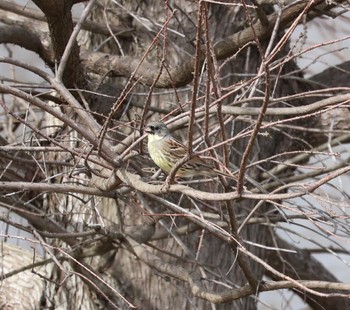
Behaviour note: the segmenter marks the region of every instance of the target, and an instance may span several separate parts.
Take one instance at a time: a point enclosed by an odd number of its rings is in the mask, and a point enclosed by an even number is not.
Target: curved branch
[[[86,127],[83,127],[65,114],[60,111],[58,111],[37,98],[14,88],[3,85],[0,84],[0,93],[6,93],[23,99],[29,102],[59,119],[86,138],[96,147],[99,146],[100,142],[97,136],[99,132],[97,123],[93,120],[92,116],[83,110],[71,93],[60,83],[59,83],[53,78],[40,70],[30,70],[33,72],[38,74],[43,78],[50,81],[51,83],[62,96],[75,108],[77,112],[85,122]],[[116,157],[114,152],[110,148],[110,146],[107,140],[103,140],[101,154],[107,161],[113,160],[113,165],[118,163],[112,159]],[[0,58],[0,62],[6,62],[22,66],[20,67],[26,68],[30,67],[23,64],[17,61],[5,58]],[[5,110],[9,109],[2,103],[2,105]],[[52,139],[51,141],[55,143]]]
[[[248,27],[243,30],[220,41],[214,46],[214,50],[217,60],[222,60],[235,54],[241,47],[257,38],[263,40],[269,37],[274,29],[277,18],[280,18],[280,25],[281,29],[288,26],[298,16],[308,10],[310,10],[325,2],[322,0],[313,1],[303,0],[285,8],[280,17],[276,14],[272,14],[268,19],[268,27],[263,26],[260,22],[255,23],[252,27]],[[90,53],[86,52],[81,54],[81,58],[88,70],[103,76],[110,73],[115,76],[129,76],[140,66],[135,77],[136,80],[141,79],[143,84],[152,85],[155,79],[155,72],[159,72],[157,64],[144,62],[140,65],[140,61],[127,56],[113,56],[109,54],[99,53]],[[187,85],[193,78],[193,70],[195,60],[191,57],[188,58],[173,66],[173,71],[164,71],[158,80],[155,86],[161,88],[179,87]],[[200,63],[204,62],[205,49],[204,45],[201,55]]]
[[[113,191],[109,192],[100,190],[96,188],[76,185],[52,184],[43,183],[17,182],[2,182],[1,180],[0,185],[2,191],[20,190],[27,191],[54,192],[55,193],[75,193],[91,195],[99,196],[103,197],[116,198],[117,194]]]
[[[38,21],[47,23],[47,20],[44,14],[37,10],[26,7],[24,9],[23,5],[18,5],[12,1],[4,0],[0,0],[0,10],[6,11],[6,13],[10,12],[14,14]],[[122,25],[110,25],[109,24],[110,31],[106,25],[99,23],[91,21],[84,21],[83,26],[82,24],[82,29],[93,32],[93,33],[97,33],[109,36],[111,30],[115,36],[125,37],[129,38],[134,29],[130,28],[127,28]],[[76,1],[73,1],[73,5],[82,2],[86,2],[86,0],[80,0]],[[73,21],[75,25],[78,21],[75,17]],[[3,19],[2,21],[7,24],[6,20]],[[16,18],[16,23],[18,22],[18,18]]]
[[[201,276],[195,272],[189,272],[182,267],[173,265],[164,261],[155,255],[151,253],[131,239],[127,240],[131,244],[133,252],[142,262],[159,271],[177,279],[188,282],[190,286],[193,295],[217,304],[232,302],[232,301],[255,294],[256,292],[249,284],[239,288],[232,288],[232,289],[217,293],[208,289],[204,289],[200,282]],[[270,282],[262,284],[259,288],[259,292],[277,290],[287,288],[294,288],[298,289],[305,288],[306,290],[325,289],[329,291],[337,290],[338,291],[350,291],[350,284],[322,281],[284,280],[286,281]],[[344,297],[344,294],[333,294],[319,293],[316,291],[312,292],[317,296],[333,297],[337,295]]]
[[[191,197],[208,201],[221,201],[241,199],[243,198],[247,199],[271,201],[272,200],[279,200],[290,199],[300,197],[310,193],[314,191],[322,185],[337,177],[350,171],[350,167],[349,166],[341,168],[328,175],[316,182],[304,184],[291,184],[281,187],[273,192],[275,192],[284,190],[289,187],[294,188],[298,188],[298,191],[279,194],[256,194],[244,191],[241,195],[235,191],[224,193],[216,193],[200,191],[187,186],[178,184],[172,185],[166,188],[162,185],[154,185],[146,183],[140,180],[140,177],[134,174],[128,172],[123,168],[118,170],[116,174],[120,180],[137,190],[149,194],[163,194],[167,192],[176,192],[185,194]]]
[[[0,27],[0,44],[14,44],[33,52],[39,55],[44,62],[50,66],[54,65],[52,54],[52,50],[43,45],[40,36],[36,33],[32,31],[29,27],[11,26],[4,25]]]
[[[350,167],[348,166],[337,170],[316,182],[305,184],[291,184],[281,187],[270,194],[255,194],[251,192],[244,192],[240,194],[235,191],[224,193],[216,193],[200,191],[184,185],[177,184],[164,188],[164,185],[154,185],[143,182],[139,176],[128,172],[123,167],[116,172],[117,177],[126,184],[141,192],[148,194],[163,194],[166,192],[176,192],[185,194],[191,197],[208,201],[221,201],[241,199],[263,200],[268,201],[290,199],[303,196],[313,192],[319,187],[333,179],[350,171]],[[0,182],[1,189],[14,190],[42,190],[48,192],[52,192],[65,193],[70,192],[90,194],[109,197],[115,197],[116,193],[99,190],[95,188],[79,186],[73,186],[53,184],[21,182]],[[299,191],[279,194],[274,194],[278,191],[284,190],[289,187],[298,188]]]

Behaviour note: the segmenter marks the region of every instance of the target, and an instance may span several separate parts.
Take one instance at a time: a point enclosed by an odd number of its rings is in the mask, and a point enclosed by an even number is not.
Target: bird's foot
[[[167,177],[164,184],[162,186],[161,191],[164,192],[168,192],[170,188],[171,185],[175,183],[175,180],[174,179],[169,177],[168,175]]]

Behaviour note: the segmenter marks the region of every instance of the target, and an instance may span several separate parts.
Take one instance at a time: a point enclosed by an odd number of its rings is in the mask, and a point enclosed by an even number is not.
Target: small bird
[[[148,133],[148,150],[151,157],[155,164],[163,170],[167,174],[169,174],[174,165],[188,154],[187,147],[173,137],[165,124],[159,120],[148,124],[145,128],[145,132]],[[214,167],[207,165],[203,159],[199,156],[195,156],[185,163],[177,170],[176,175],[178,177],[187,178],[195,176],[206,176],[211,177],[219,175],[231,178],[235,178],[234,177],[214,168]]]

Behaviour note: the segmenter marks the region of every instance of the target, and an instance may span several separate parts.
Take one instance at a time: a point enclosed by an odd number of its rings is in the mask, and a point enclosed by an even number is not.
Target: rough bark
[[[36,277],[36,292],[45,289],[41,302],[44,307],[63,306],[68,309],[90,309],[113,307],[128,308],[131,304],[147,309],[208,309],[219,303],[218,309],[256,309],[255,292],[267,290],[261,280],[268,267],[262,263],[267,261],[277,270],[269,271],[272,278],[282,280],[289,276],[295,279],[337,281],[302,250],[298,250],[322,276],[316,277],[316,272],[307,272],[300,263],[293,266],[293,272],[282,268],[280,262],[268,255],[267,247],[272,246],[269,223],[275,208],[280,208],[281,200],[265,198],[274,190],[295,176],[295,165],[305,163],[308,157],[297,158],[286,168],[285,161],[292,159],[287,151],[302,152],[327,141],[330,123],[336,129],[350,129],[340,105],[336,117],[316,112],[346,102],[347,98],[339,98],[340,102],[326,103],[308,113],[302,109],[315,101],[305,94],[315,86],[303,80],[292,58],[281,65],[275,59],[286,59],[290,52],[288,44],[282,44],[270,60],[264,54],[270,43],[279,42],[286,27],[305,13],[312,17],[332,7],[323,1],[300,1],[287,7],[280,16],[267,5],[255,10],[250,7],[186,1],[172,2],[168,5],[153,0],[146,2],[127,1],[118,5],[111,1],[98,1],[91,14],[92,25],[99,25],[97,33],[83,32],[79,38],[82,49],[74,42],[62,79],[65,86],[83,88],[68,91],[50,75],[38,72],[58,93],[53,103],[39,102],[29,94],[0,85],[1,92],[26,100],[42,110],[40,116],[48,116],[37,124],[24,113],[15,113],[4,104],[4,110],[20,124],[34,124],[33,135],[42,151],[29,150],[28,156],[22,150],[9,152],[9,138],[1,140],[1,205],[29,220],[31,227],[18,226],[42,237],[49,259],[58,260],[47,276],[51,281]],[[140,145],[135,146],[134,153],[121,154],[137,137],[145,122],[165,115],[170,119],[182,116],[173,125],[181,128],[189,122],[190,129],[176,132],[186,138],[201,138],[201,148],[233,138],[208,153],[226,164],[229,170],[240,169],[238,183],[223,180],[204,184],[190,184],[187,189],[178,185],[152,187],[149,171],[145,167],[153,167]],[[74,1],[40,1],[35,2],[45,15],[49,29],[25,29],[23,21],[13,28],[6,26],[0,28],[0,43],[17,44],[38,53],[54,72],[53,64],[60,61],[74,26],[71,10]],[[191,189],[213,193],[237,193],[232,200],[197,199],[191,196]],[[309,305],[330,307],[327,300],[291,281],[305,296]],[[277,108],[297,108],[295,114],[278,114]],[[43,15],[31,13],[22,14],[44,24]],[[11,285],[7,282],[3,286],[9,299]],[[341,296],[338,307],[347,307],[347,301]],[[260,200],[251,197],[257,193],[265,196]],[[107,36],[110,29],[123,32]],[[278,21],[280,31],[274,33],[274,26]],[[23,144],[28,147],[33,146],[29,138]],[[281,165],[270,159],[277,155]],[[21,42],[28,35],[32,42]],[[12,189],[9,181],[24,182],[14,184]],[[285,188],[277,193],[289,194]],[[13,125],[13,133],[21,125]],[[124,29],[134,31],[125,35]],[[295,248],[284,243],[282,247]],[[6,22],[6,14],[0,16]],[[58,147],[59,152],[49,148]]]

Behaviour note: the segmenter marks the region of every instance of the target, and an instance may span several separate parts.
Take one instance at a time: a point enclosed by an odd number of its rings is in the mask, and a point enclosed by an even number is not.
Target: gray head
[[[158,140],[163,138],[169,134],[170,134],[169,130],[167,127],[163,122],[159,121],[155,121],[148,124],[145,128],[145,132],[149,134],[153,139],[151,140]]]

